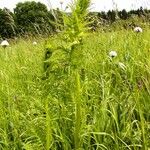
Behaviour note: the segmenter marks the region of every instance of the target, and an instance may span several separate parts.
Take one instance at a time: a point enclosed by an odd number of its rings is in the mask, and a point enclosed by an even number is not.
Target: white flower
[[[117,52],[115,51],[110,51],[109,54],[110,58],[111,56],[112,58],[117,56]]]
[[[142,28],[140,27],[136,27],[134,28],[134,32],[140,33],[138,32],[143,32]]]
[[[119,61],[118,65],[121,69],[126,70],[126,68],[125,64],[124,64],[120,62]]]
[[[5,47],[4,48],[8,46],[9,46],[9,44],[7,40],[4,40],[1,42],[1,46]]]
[[[37,45],[37,42],[35,41],[31,44],[36,45]]]

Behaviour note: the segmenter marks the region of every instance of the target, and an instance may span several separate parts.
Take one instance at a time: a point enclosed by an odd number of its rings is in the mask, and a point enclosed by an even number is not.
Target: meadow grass
[[[9,150],[18,150],[22,149],[29,150],[49,150],[69,150],[73,149],[96,150],[102,149],[115,150],[146,150],[150,149],[150,71],[150,47],[149,38],[150,30],[146,27],[143,33],[136,34],[132,31],[120,30],[112,32],[100,33],[88,33],[86,37],[83,41],[84,45],[82,45],[83,57],[81,67],[74,70],[68,74],[64,67],[65,65],[63,61],[64,57],[63,54],[56,50],[51,57],[51,71],[48,78],[44,79],[44,72],[43,68],[45,39],[39,38],[36,46],[32,44],[33,39],[19,39],[10,43],[10,46],[5,49],[0,48],[0,62],[1,66],[0,73],[0,134],[0,149]],[[61,46],[63,42],[58,35],[47,40],[55,47]],[[117,57],[110,59],[109,54],[110,50],[114,50],[118,53]],[[79,56],[77,60],[81,61]],[[125,66],[120,65],[122,62]]]

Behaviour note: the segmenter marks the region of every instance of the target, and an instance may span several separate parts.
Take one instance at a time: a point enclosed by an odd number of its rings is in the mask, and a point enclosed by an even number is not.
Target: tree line
[[[111,22],[117,21],[115,20],[119,18],[125,20],[129,19],[132,15],[135,15],[139,17],[148,17],[146,18],[150,19],[150,10],[144,9],[141,7],[139,9],[135,10],[131,10],[128,12],[124,9],[120,11],[110,10],[106,13],[107,12],[99,12],[97,15],[102,18],[110,21]]]
[[[18,3],[14,9],[14,12],[11,12],[8,8],[0,9],[0,34],[1,38],[11,38],[20,35],[22,36],[27,35],[35,35],[39,34],[43,35],[47,34],[51,34],[57,31],[59,27],[58,23],[59,24],[63,25],[62,17],[62,13],[59,9],[53,10],[48,10],[46,6],[42,3],[38,2],[31,1],[33,2],[26,2],[22,3],[22,2]],[[142,7],[137,10],[132,10],[128,12],[124,9],[121,11],[110,10],[107,12],[90,12],[88,19],[92,22],[92,26],[96,27],[99,25],[97,24],[102,24],[105,22],[110,23],[110,24],[114,22],[118,19],[126,20],[130,18],[131,16],[136,15],[136,16],[145,18],[146,21],[150,21],[150,10],[144,9]]]
[[[121,26],[122,26],[126,29],[130,27],[134,27],[142,23],[150,23],[150,10],[148,9],[143,9],[142,7],[138,8],[140,9],[127,11],[124,9],[120,11],[116,10],[110,10],[107,12],[101,11],[103,12],[92,12],[88,15],[90,16],[89,18],[91,22],[92,20],[91,28],[95,30],[100,27],[108,26],[109,25],[113,25],[113,23],[115,23],[119,24],[121,21]]]

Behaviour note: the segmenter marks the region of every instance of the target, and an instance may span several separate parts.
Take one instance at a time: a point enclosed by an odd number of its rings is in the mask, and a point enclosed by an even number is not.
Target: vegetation
[[[67,15],[71,14],[67,12],[59,9],[53,10],[52,9],[48,11],[46,5],[39,2],[29,1],[26,2],[22,3],[22,2],[18,3],[14,9],[14,12],[9,12],[11,11],[6,8],[2,9],[0,9],[0,35],[3,39],[8,38],[17,37],[15,36],[35,35],[33,36],[40,35],[47,35],[55,33],[57,31],[61,30],[60,26],[61,24],[63,27],[62,14],[63,12]],[[94,30],[98,30],[102,28],[106,25],[111,25],[119,21],[122,22],[119,27],[125,27],[126,29],[135,26],[139,24],[139,22],[144,22],[146,23],[150,21],[150,10],[146,9],[143,9],[142,7],[136,10],[132,10],[128,12],[124,9],[120,11],[114,10],[110,10],[107,12],[90,12],[87,17],[87,20],[89,20],[93,22],[93,24],[91,24],[91,29]],[[129,19],[130,19],[130,21],[127,26],[125,22]],[[65,7],[68,8],[68,6]]]
[[[37,3],[33,1],[33,2],[18,3],[15,9],[14,10],[15,19],[17,27],[18,27],[18,32],[24,33],[25,32],[33,33],[35,32],[36,34],[49,33],[53,30],[52,26],[49,20],[54,21],[54,18],[50,12],[48,12],[47,7],[43,4],[39,2]]]
[[[69,16],[62,12],[63,22],[62,31],[52,37],[45,39],[38,37],[37,39],[29,37],[24,39],[20,38],[10,41],[11,46],[4,49],[1,46],[0,65],[1,63],[0,77],[1,81],[0,92],[0,149],[9,150],[37,150],[81,150],[100,150],[146,150],[150,149],[150,92],[150,54],[149,56],[150,49],[149,36],[150,32],[148,24],[145,25],[142,33],[136,33],[131,30],[119,29],[115,31],[97,32],[89,33],[88,9],[90,2],[89,0],[77,0],[71,7],[72,12]],[[115,55],[110,55],[110,51],[115,52]],[[37,46],[31,43],[36,40]]]
[[[3,38],[15,36],[15,28],[16,30],[15,22],[13,16],[13,15],[8,9],[4,8],[2,11],[0,8],[0,36],[4,37]]]

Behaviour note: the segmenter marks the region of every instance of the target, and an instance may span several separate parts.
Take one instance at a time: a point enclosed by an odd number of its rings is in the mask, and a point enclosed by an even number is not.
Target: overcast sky
[[[131,9],[136,9],[140,7],[141,6],[145,8],[146,6],[146,8],[150,8],[150,0],[97,0],[91,0],[91,10],[96,11],[100,11],[104,10],[106,11],[110,9],[116,8],[116,6],[119,10],[124,9],[130,10]],[[18,2],[30,1],[34,1],[32,0],[0,0],[0,8],[6,7],[10,9],[10,10],[14,10],[13,9]],[[52,7],[55,8],[59,7],[60,9],[60,0],[34,0],[35,2],[39,1],[45,4],[50,8],[50,3]],[[72,1],[73,0],[63,0],[64,2],[63,7],[65,8],[66,5]],[[115,4],[114,6],[113,1],[115,2]]]

